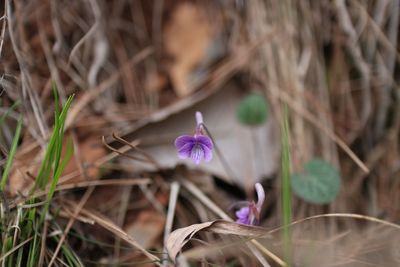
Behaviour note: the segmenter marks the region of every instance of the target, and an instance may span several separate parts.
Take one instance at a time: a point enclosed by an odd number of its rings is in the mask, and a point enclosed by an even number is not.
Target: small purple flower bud
[[[202,159],[207,162],[212,159],[212,154],[213,144],[210,138],[203,134],[203,118],[201,112],[196,112],[196,120],[197,124],[194,136],[185,135],[179,136],[175,141],[175,145],[178,150],[178,155],[181,159],[185,159],[190,157],[195,163],[195,164],[199,164]]]
[[[261,184],[256,182],[255,187],[258,199],[257,203],[253,202],[255,201],[248,202],[248,205],[243,207],[236,212],[235,214],[237,218],[236,222],[241,224],[252,225],[257,225],[259,222],[261,209],[265,199],[265,193],[263,188]]]
[[[203,121],[203,117],[201,112],[197,111],[195,114],[196,119],[197,127],[202,127],[200,126],[204,123]]]
[[[259,213],[260,212],[263,204],[265,200],[265,193],[263,187],[260,183],[256,183],[255,186],[256,191],[258,200],[256,206],[256,207]]]

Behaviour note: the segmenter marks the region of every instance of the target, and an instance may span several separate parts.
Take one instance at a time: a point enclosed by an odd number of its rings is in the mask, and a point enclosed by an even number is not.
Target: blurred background
[[[172,224],[166,218],[170,211],[171,183],[185,184],[187,180],[230,216],[234,217],[234,202],[255,199],[253,183],[260,182],[266,191],[266,200],[261,213],[261,226],[272,229],[282,226],[281,131],[285,105],[288,111],[289,126],[290,168],[293,189],[291,214],[293,221],[318,214],[337,213],[362,214],[394,223],[400,220],[400,168],[399,143],[400,111],[398,31],[400,2],[396,0],[336,0],[332,1],[292,0],[229,0],[207,1],[159,0],[12,1],[6,0],[0,4],[0,86],[2,123],[1,128],[1,163],[3,167],[12,142],[19,115],[23,118],[22,134],[8,182],[7,196],[16,203],[29,193],[43,156],[53,125],[55,104],[51,83],[56,82],[61,104],[74,93],[74,99],[66,121],[66,139],[73,140],[74,154],[59,181],[62,185],[121,179],[121,184],[60,191],[51,209],[60,211],[59,223],[64,230],[75,207],[106,217],[149,252],[161,258],[165,240],[164,234],[181,227],[220,218],[183,186],[177,194]],[[398,266],[400,259],[398,230],[375,223],[348,218],[321,218],[297,224],[292,228],[293,266]],[[81,218],[74,221],[66,241],[87,266],[116,266],[118,262],[130,266],[145,266],[146,256],[139,250],[127,249],[126,240],[85,213],[81,213]],[[176,136],[195,133],[195,111],[202,111],[205,122],[221,155],[215,153],[212,162],[198,165],[178,158],[174,143]],[[242,245],[208,259],[187,260],[194,266],[260,266],[259,260]],[[280,257],[283,253],[279,230],[259,241]],[[214,234],[201,234],[189,247],[221,242]],[[246,112],[261,114],[262,118],[254,123],[247,121]],[[149,183],[134,187],[129,180],[149,178]],[[118,138],[133,143],[133,149]],[[272,267],[280,265],[267,258]],[[123,156],[111,152],[116,148]]]

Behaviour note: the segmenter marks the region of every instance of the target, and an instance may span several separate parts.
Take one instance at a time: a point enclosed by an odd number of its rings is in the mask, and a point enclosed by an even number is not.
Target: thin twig
[[[3,191],[0,190],[0,197],[2,205],[4,205],[6,213],[9,213],[10,209],[9,208],[8,202],[5,196]]]
[[[175,214],[175,210],[178,197],[179,193],[180,185],[178,182],[175,181],[171,183],[170,190],[170,195],[168,207],[168,211],[164,231],[164,236],[163,238],[164,242],[164,247],[163,251],[167,254],[166,243],[167,238],[171,232],[172,229],[173,221]],[[163,261],[163,266],[166,267],[168,266],[168,261]]]
[[[349,218],[365,220],[377,223],[400,230],[400,225],[390,222],[373,217],[359,214],[347,213],[327,213],[329,214],[324,214],[316,215],[301,219],[293,222],[288,225],[289,226],[293,226],[306,221],[322,218]],[[268,231],[266,235],[282,230],[284,226],[282,226],[269,231]]]
[[[94,88],[90,90],[84,95],[80,98],[78,102],[73,106],[72,106],[65,123],[65,129],[69,129],[73,124],[77,117],[80,113],[89,103],[95,99],[104,92],[109,89],[113,88],[112,85],[117,82],[121,74],[125,69],[137,64],[149,56],[153,51],[151,47],[147,47],[138,53],[132,58],[127,61],[118,71],[114,73],[107,79]]]
[[[0,257],[0,263],[4,261],[8,256],[12,254],[16,251],[21,247],[28,243],[29,242],[34,238],[32,237],[30,237],[28,238],[16,246],[15,246],[10,250],[6,253]]]
[[[123,186],[138,185],[142,185],[149,184],[151,180],[147,178],[130,178],[126,179],[108,179],[96,181],[86,181],[75,183],[62,185],[58,185],[55,190],[55,192],[68,190],[87,187],[94,186],[103,186],[118,185]],[[26,197],[25,199],[20,200],[16,203],[12,203],[9,208],[14,208],[15,206],[19,206],[25,208],[37,207],[46,203],[46,201],[39,202],[34,204],[25,205],[21,204],[26,202]],[[36,198],[41,197],[47,195],[48,191],[49,190],[38,192],[29,197]]]
[[[234,183],[240,183],[238,176],[236,176],[229,164],[225,158],[223,154],[220,150],[211,133],[205,125],[204,123],[199,124],[204,128],[207,134],[211,139],[213,143],[215,150],[225,170],[230,177],[234,180]]]
[[[139,244],[133,237],[129,235],[119,227],[116,225],[110,220],[94,212],[92,212],[83,208],[82,208],[80,212],[81,214],[86,216],[93,220],[98,224],[107,230],[114,234],[118,236],[129,244],[138,249],[147,257],[151,260],[154,260],[154,264],[158,265],[156,266],[161,266],[160,261],[160,259],[156,256],[150,253]],[[71,201],[64,201],[69,207],[69,209],[71,209],[75,210],[76,203],[75,203]]]
[[[119,210],[118,208],[117,222],[120,227],[123,227],[125,219],[127,213],[126,212],[128,207],[129,199],[131,194],[132,188],[132,186],[128,186],[123,188],[122,187],[122,191],[120,201]],[[117,236],[116,239],[114,243],[114,257],[115,259],[119,259],[120,255],[120,251],[121,239]]]
[[[28,93],[30,102],[32,107],[34,116],[37,122],[41,134],[42,140],[45,136],[48,131],[48,128],[45,122],[43,111],[43,109],[41,105],[36,91],[31,88],[31,79],[28,72],[24,58],[21,52],[18,47],[17,42],[14,35],[14,25],[15,19],[12,13],[12,5],[11,0],[6,0],[6,16],[8,23],[8,30],[10,41],[20,69],[21,75],[22,94],[25,98],[26,93]]]
[[[1,55],[4,41],[5,37],[5,33],[7,20],[6,19],[7,13],[6,2],[4,2],[4,14],[1,19],[3,20],[2,28],[0,36],[0,58],[1,60]]]
[[[51,267],[54,263],[61,248],[69,232],[75,221],[75,219],[78,215],[89,198],[93,192],[95,187],[91,185],[86,191],[84,195],[76,207],[72,217],[70,219],[60,239],[52,257],[47,267]]]
[[[148,153],[142,149],[141,149],[137,146],[132,146],[131,143],[130,143],[124,139],[118,136],[117,134],[113,133],[112,136],[118,141],[124,144],[129,146],[133,149],[142,154],[148,161],[152,163],[159,169],[161,169],[161,165]]]
[[[62,102],[64,103],[66,100],[65,89],[63,85],[62,80],[60,77],[60,75],[58,67],[57,67],[55,59],[53,58],[53,54],[50,47],[50,43],[46,35],[45,29],[45,25],[47,22],[47,17],[43,16],[42,12],[37,11],[36,13],[36,17],[38,25],[39,38],[42,45],[43,50],[46,61],[50,71],[51,79],[55,81],[57,85],[57,91],[59,95]]]
[[[139,185],[140,190],[142,191],[145,197],[150,203],[158,212],[164,216],[165,214],[164,208],[162,204],[158,201],[153,192],[152,192],[148,189],[146,185]]]
[[[107,144],[104,136],[102,136],[102,141],[105,146],[110,150],[117,154],[131,159],[136,160],[141,162],[152,163],[146,159],[145,159],[128,154],[125,153],[127,152],[122,152],[119,150],[114,148]],[[133,149],[136,146],[128,145]]]

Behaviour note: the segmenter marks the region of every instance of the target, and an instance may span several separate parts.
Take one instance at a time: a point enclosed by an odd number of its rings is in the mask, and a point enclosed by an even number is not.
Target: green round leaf
[[[257,94],[253,94],[246,97],[240,102],[239,107],[237,113],[238,120],[243,124],[249,126],[255,126],[263,124],[267,118],[268,114],[268,105],[263,96]]]
[[[340,189],[341,181],[339,175],[337,171],[330,163],[319,159],[315,159],[308,162],[304,165],[304,173],[297,174],[293,174],[291,179],[292,183],[292,187],[295,194],[304,200],[311,203],[318,204],[325,204],[329,203],[334,200],[338,193]]]

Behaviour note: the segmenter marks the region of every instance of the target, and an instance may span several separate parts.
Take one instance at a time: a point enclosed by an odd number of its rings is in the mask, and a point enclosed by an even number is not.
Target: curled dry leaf
[[[222,220],[213,221],[197,224],[190,225],[190,226],[178,229],[172,232],[168,237],[165,244],[169,255],[172,260],[175,261],[177,255],[186,243],[197,233],[201,231],[205,231],[218,234],[231,235],[254,238],[259,238],[267,234],[267,229],[260,227],[250,226],[239,224],[233,222]]]

